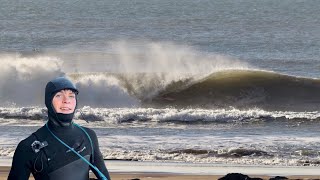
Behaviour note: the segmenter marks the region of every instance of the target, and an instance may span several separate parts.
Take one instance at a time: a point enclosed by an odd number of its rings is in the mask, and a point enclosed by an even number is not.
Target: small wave
[[[38,120],[42,120],[46,119],[47,110],[43,108],[33,107],[24,107],[22,108],[0,108],[0,118],[9,119],[21,119]]]
[[[249,149],[240,148],[236,149],[232,149],[227,152],[221,153],[219,153],[215,156],[220,157],[227,157],[225,158],[231,157],[236,158],[248,156],[253,157],[259,157],[263,156],[268,157],[272,157],[273,155],[267,152],[261,150],[253,149]]]
[[[317,158],[301,157],[282,157],[279,155],[266,152],[259,150],[254,150],[250,149],[244,150],[236,150],[238,155],[233,155],[231,154],[223,156],[219,156],[210,154],[205,152],[205,151],[209,152],[213,150],[194,150],[189,149],[172,151],[158,150],[133,151],[124,150],[109,150],[103,149],[102,152],[104,159],[109,160],[117,159],[118,160],[143,161],[178,162],[206,163],[221,163],[228,164],[251,165],[255,164],[258,165],[274,165],[297,166],[319,166],[319,161]]]
[[[0,158],[1,156],[8,157],[13,157],[16,147],[15,146],[13,147],[0,147]]]
[[[211,151],[198,149],[183,149],[179,150],[176,150],[167,152],[170,154],[177,154],[175,153],[182,154],[180,153],[189,154],[199,155],[202,154],[207,154],[211,153]]]
[[[179,123],[194,124],[202,123],[200,124],[213,123],[243,123],[261,121],[276,121],[300,119],[307,121],[320,120],[320,112],[316,111],[312,112],[301,112],[279,111],[266,111],[259,109],[240,110],[232,108],[233,109],[185,109],[167,108],[163,109],[149,108],[93,108],[86,106],[76,111],[75,115],[75,119],[90,121],[103,121],[109,124],[122,124],[135,122],[136,123]],[[19,119],[42,120],[47,119],[47,112],[46,108],[32,107],[25,107],[21,108],[0,108],[0,118],[7,119]],[[315,121],[316,124],[319,121]]]
[[[267,153],[263,151],[257,150],[247,150],[246,153],[239,153],[244,156],[235,156],[231,154],[228,156],[219,156],[210,154],[210,152],[216,152],[219,150],[206,150],[186,149],[167,151],[169,150],[128,150],[106,149],[101,149],[103,156],[104,160],[114,160],[137,161],[170,162],[181,162],[204,163],[222,163],[231,164],[254,165],[252,164],[261,165],[274,165],[297,166],[318,166],[320,165],[318,157],[313,158],[305,157],[280,157],[277,155],[273,155],[271,156]],[[0,147],[0,156],[7,157],[13,157],[15,149],[15,146],[11,146],[9,147]],[[240,150],[237,150],[238,155]]]
[[[187,154],[200,155],[204,155],[216,157],[231,158],[237,158],[249,156],[252,157],[263,157],[261,156],[268,157],[272,157],[273,155],[267,152],[260,150],[254,149],[250,149],[238,148],[236,149],[231,149],[225,152],[225,151],[212,150],[196,149],[183,149],[170,151],[167,153],[172,154]]]
[[[320,160],[299,160],[297,161],[298,165],[307,166],[320,166]]]

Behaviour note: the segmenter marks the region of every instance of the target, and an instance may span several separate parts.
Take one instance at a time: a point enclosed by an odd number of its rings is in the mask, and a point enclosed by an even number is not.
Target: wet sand
[[[112,172],[110,173],[112,180],[216,180],[225,175],[208,175],[192,174],[170,173],[158,173],[144,172],[135,173],[129,172]],[[316,179],[320,179],[320,174],[319,176],[315,175],[310,176],[308,175],[296,175],[292,176],[286,176],[290,179],[298,179],[307,180]],[[9,172],[10,168],[9,166],[0,166],[0,180],[6,180]],[[247,175],[252,178],[256,178],[258,177],[264,179],[269,179],[275,176],[257,175]],[[92,173],[90,177],[95,177]],[[33,179],[31,176],[29,179]]]

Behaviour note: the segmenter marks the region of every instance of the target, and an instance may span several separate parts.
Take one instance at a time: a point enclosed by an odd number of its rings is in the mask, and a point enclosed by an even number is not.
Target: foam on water
[[[241,110],[232,108],[228,109],[183,109],[167,108],[163,109],[149,108],[93,108],[89,106],[86,106],[77,110],[75,117],[77,119],[82,119],[90,121],[103,121],[110,124],[116,124],[128,122],[166,122],[195,123],[199,122],[203,123],[218,122],[224,123],[249,122],[261,121],[276,120],[304,119],[308,121],[317,120],[320,116],[320,112],[316,111],[310,112],[301,112],[279,111],[267,111],[259,109],[255,109]],[[46,109],[38,107],[24,107],[22,108],[0,108],[0,118],[11,119],[25,119],[44,120],[46,116]],[[18,121],[16,120],[12,122]]]
[[[167,162],[215,163],[234,164],[279,165],[294,166],[298,165],[315,166],[319,165],[319,146],[320,142],[316,132],[300,133],[299,130],[303,130],[303,127],[291,127],[281,126],[277,128],[272,127],[261,129],[261,126],[257,125],[229,126],[213,127],[205,129],[200,129],[188,126],[181,127],[180,129],[167,127],[159,127],[155,126],[141,127],[130,126],[126,127],[121,126],[117,127],[99,127],[98,124],[91,123],[88,125],[95,130],[99,138],[99,142],[101,150],[105,159],[112,159],[142,161]],[[8,157],[12,157],[15,147],[19,141],[23,139],[36,130],[40,126],[24,126],[20,127],[16,124],[8,124],[1,127],[0,140],[0,156]]]
[[[319,112],[270,112],[258,109],[245,110],[231,109],[218,109],[214,110],[200,109],[182,109],[124,108],[95,108],[85,107],[81,109],[83,115],[76,113],[76,122],[94,129],[99,137],[100,146],[105,159],[125,159],[141,161],[197,162],[202,163],[225,163],[248,164],[291,165],[307,165],[314,166],[319,164],[319,146],[320,142],[318,136]],[[16,144],[45,123],[41,118],[37,120],[30,120],[30,117],[40,117],[45,113],[43,108],[33,107],[35,108],[1,108],[0,133],[1,156],[12,156]],[[88,125],[82,120],[83,116],[90,121]],[[10,120],[10,113],[15,118]],[[34,115],[44,113],[40,115]]]

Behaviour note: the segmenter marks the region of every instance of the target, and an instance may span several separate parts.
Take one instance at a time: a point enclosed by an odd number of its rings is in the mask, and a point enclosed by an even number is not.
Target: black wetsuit
[[[48,128],[44,126],[40,128],[34,133],[19,143],[14,154],[11,170],[9,174],[8,180],[28,180],[31,172],[36,180],[89,180],[89,168],[93,171],[95,175],[99,178],[98,173],[88,165],[85,161],[81,159],[73,152],[66,147],[53,136],[48,129],[49,128],[51,132],[65,143],[76,151],[82,156],[99,169],[101,173],[105,175],[108,180],[111,180],[100,151],[97,137],[94,131],[88,128],[83,128],[84,131],[71,122],[75,113],[65,114],[57,113],[53,107],[52,100],[56,93],[62,90],[72,90],[77,95],[78,91],[72,82],[64,77],[60,77],[48,82],[45,91],[45,103],[48,110]],[[89,135],[93,145],[93,150],[89,139],[85,133]],[[37,146],[33,144],[39,144]]]
[[[89,166],[75,154],[55,139],[49,132],[45,126],[43,126],[30,136],[24,140],[20,142],[15,152],[10,173],[8,179],[11,180],[27,180],[31,172],[36,180],[89,180]],[[83,156],[89,160],[92,154],[90,142],[84,132],[77,127],[73,125],[69,127],[55,127],[54,124],[49,121],[48,125],[51,131],[62,140],[71,147],[72,147]],[[89,161],[94,165],[110,180],[109,174],[105,166],[98,144],[97,137],[94,131],[87,128],[84,128],[91,138],[92,139],[94,152],[93,151],[94,158]],[[37,140],[41,142],[47,141],[48,145],[42,149],[37,153],[32,149],[31,144]],[[99,176],[93,170],[97,177]]]

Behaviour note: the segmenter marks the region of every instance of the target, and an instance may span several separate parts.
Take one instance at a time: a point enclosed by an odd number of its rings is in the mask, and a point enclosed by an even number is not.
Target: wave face
[[[267,110],[292,111],[313,111],[318,110],[317,104],[320,104],[320,80],[297,77],[262,71],[240,70],[228,70],[226,71],[217,72],[197,81],[183,84],[179,83],[173,83],[169,85],[167,89],[159,93],[150,103],[160,106],[188,107],[211,108],[221,108],[230,107],[230,106],[242,109],[251,108],[261,108]]]

